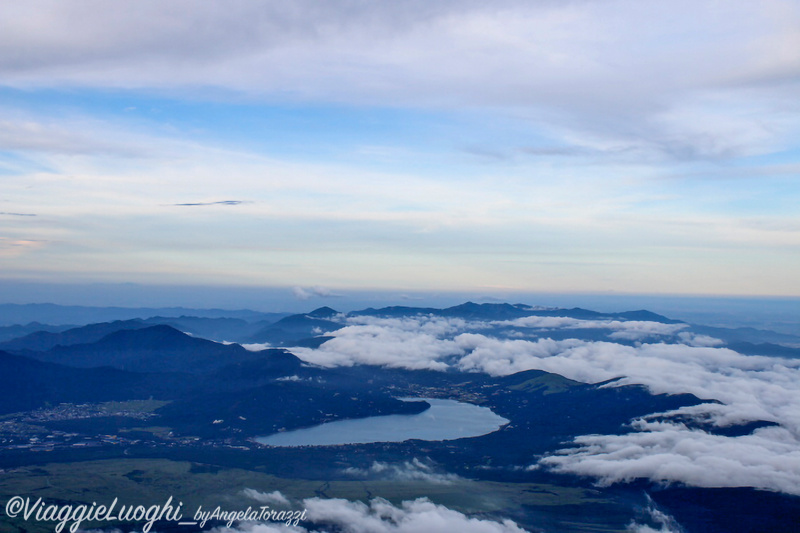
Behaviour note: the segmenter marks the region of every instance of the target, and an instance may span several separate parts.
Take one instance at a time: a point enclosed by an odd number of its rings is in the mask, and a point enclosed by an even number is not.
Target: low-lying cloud
[[[269,343],[245,343],[240,345],[248,351],[257,352],[272,348],[272,345]]]
[[[607,329],[611,330],[609,337],[613,339],[624,340],[637,340],[653,336],[670,336],[690,326],[684,323],[671,324],[649,321],[592,320],[585,320],[568,317],[552,317],[530,316],[513,320],[492,322],[496,325],[538,329]]]
[[[796,436],[784,427],[769,427],[756,429],[752,434],[735,437],[715,435],[677,423],[665,422],[650,422],[641,420],[633,424],[637,432],[624,435],[588,435],[575,439],[576,448],[567,449],[541,460],[540,464],[551,467],[556,471],[598,477],[603,485],[643,478],[661,482],[677,482],[700,487],[736,487],[745,486],[800,495],[800,450]]]
[[[380,319],[372,317],[357,317],[347,321],[352,324],[329,334],[335,337],[326,342],[318,349],[293,348],[296,355],[309,362],[328,367],[362,364],[378,365],[396,368],[446,370],[449,366],[443,359],[459,353],[460,349],[452,339],[441,338],[459,330],[465,323],[462,319],[403,318]]]
[[[447,531],[457,531],[461,533],[525,533],[515,522],[507,519],[500,521],[478,518],[472,518],[462,513],[434,503],[425,498],[402,502],[398,507],[381,498],[376,498],[367,503],[337,499],[310,498],[303,501],[302,505],[307,511],[307,520],[315,525],[289,526],[281,524],[267,524],[243,523],[234,528],[221,527],[213,529],[212,533],[319,533],[333,529],[345,533],[439,533]]]
[[[433,466],[417,458],[398,464],[392,464],[384,462],[374,461],[370,467],[365,469],[350,467],[344,470],[345,474],[358,478],[377,479],[403,481],[421,481],[436,484],[451,484],[461,479],[458,475],[446,473],[438,473]]]
[[[276,490],[269,493],[261,492],[251,488],[247,488],[242,491],[243,495],[260,503],[271,505],[287,506],[291,503],[281,492]]]
[[[648,507],[644,509],[643,516],[645,520],[635,521],[628,525],[627,530],[633,533],[683,533],[684,531],[674,518],[657,507],[648,495]],[[648,523],[641,523],[645,521]]]
[[[692,394],[708,402],[632,422],[635,431],[626,435],[593,435],[576,438],[574,445],[542,459],[539,463],[560,472],[591,476],[606,484],[641,478],[707,487],[753,487],[800,495],[800,360],[742,354],[715,346],[718,340],[681,331],[686,326],[637,321],[584,321],[562,317],[535,317],[518,321],[488,323],[430,316],[410,318],[355,317],[347,320],[349,325],[331,334],[335,338],[314,349],[295,349],[298,356],[310,362],[326,366],[365,364],[413,369],[456,370],[502,376],[533,369],[555,373],[577,381],[592,383],[615,380],[604,386],[643,385],[656,394]],[[639,335],[661,335],[673,342],[654,342],[625,345],[609,341],[546,338],[543,334],[534,340],[492,337],[495,325],[573,330],[578,337],[582,329],[604,327],[629,339]],[[751,434],[732,438],[699,429],[745,424],[757,421],[768,421],[777,425],[757,429]]]

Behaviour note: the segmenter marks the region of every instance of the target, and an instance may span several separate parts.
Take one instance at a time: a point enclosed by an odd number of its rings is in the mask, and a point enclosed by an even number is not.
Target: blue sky
[[[0,39],[0,273],[1,281],[49,284],[130,283],[151,286],[269,287],[339,292],[362,291],[572,292],[800,296],[800,19],[800,3],[794,0],[661,2],[628,0],[456,2],[342,2],[191,2],[35,2],[3,5]]]

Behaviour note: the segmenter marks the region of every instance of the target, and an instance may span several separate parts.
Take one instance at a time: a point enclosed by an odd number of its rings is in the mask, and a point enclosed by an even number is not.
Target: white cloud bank
[[[425,498],[419,498],[412,501],[403,501],[398,507],[382,498],[374,498],[368,503],[338,499],[309,498],[302,501],[297,508],[306,510],[304,523],[289,525],[279,522],[241,522],[232,527],[222,526],[212,529],[209,533],[324,533],[331,531],[330,527],[342,533],[437,533],[457,531],[461,533],[527,533],[512,520],[506,519],[497,521],[483,518],[473,518],[442,505],[438,505]],[[270,500],[289,501],[278,491],[268,494],[246,488],[246,495],[264,503],[270,503]],[[117,529],[109,531],[91,530],[83,533],[120,533]],[[258,499],[267,496],[265,500]]]
[[[380,319],[372,317],[356,317],[348,319],[349,325],[329,334],[335,337],[316,349],[292,348],[294,353],[306,361],[328,367],[361,364],[381,365],[396,368],[446,370],[449,365],[442,360],[459,352],[459,348],[452,339],[442,338],[455,333],[467,325],[463,319],[413,318],[398,318]]]
[[[608,329],[613,331],[609,334],[609,338],[617,340],[638,340],[653,336],[670,336],[690,326],[684,323],[671,324],[649,321],[592,320],[585,320],[567,317],[554,317],[530,316],[507,321],[492,322],[496,325],[504,325],[524,328],[543,329]]]
[[[350,467],[344,470],[344,473],[351,476],[361,478],[373,478],[404,481],[421,481],[436,484],[451,484],[461,479],[458,475],[445,473],[437,473],[433,466],[415,457],[410,461],[406,461],[400,464],[392,464],[384,462],[374,461],[370,467],[365,469]]]
[[[223,527],[214,529],[211,533],[307,533],[327,531],[325,525],[331,525],[344,533],[439,533],[449,531],[457,531],[461,533],[522,533],[526,532],[510,520],[496,521],[472,518],[444,506],[435,504],[424,498],[403,502],[398,507],[381,498],[372,499],[369,504],[339,499],[328,499],[312,498],[303,501],[302,506],[308,511],[307,516],[309,521],[319,524],[321,528],[301,526],[288,526],[280,524],[241,524],[234,528]]]
[[[633,426],[639,431],[625,435],[592,435],[576,438],[577,449],[571,448],[543,459],[539,462],[558,471],[598,477],[603,485],[646,478],[662,482],[677,482],[700,487],[753,487],[800,495],[800,448],[797,436],[784,427],[770,427],[757,429],[753,434],[736,437],[727,437],[690,429],[681,424],[638,421]]]
[[[590,435],[577,438],[574,446],[542,459],[540,463],[559,471],[592,476],[607,484],[641,478],[707,487],[753,487],[800,495],[800,360],[738,354],[730,349],[674,343],[647,343],[628,346],[615,343],[569,339],[508,340],[491,337],[486,323],[473,323],[458,319],[420,316],[412,318],[386,319],[359,316],[318,349],[296,349],[298,357],[327,366],[368,364],[417,369],[476,371],[501,376],[532,369],[544,370],[590,384],[619,378],[608,386],[642,384],[655,394],[689,394],[716,402],[697,405],[633,422],[635,431],[626,435]],[[722,427],[757,421],[774,422],[777,426],[760,428],[749,435],[730,437],[713,434],[681,423],[682,418]],[[657,323],[621,322],[603,325],[616,333],[678,333],[681,328]],[[551,329],[559,324],[577,331],[588,323],[558,318],[540,321]],[[673,334],[672,340],[711,345],[712,341]]]
[[[682,527],[676,522],[674,518],[658,508],[649,496],[647,496],[649,504],[644,513],[648,519],[649,524],[643,524],[635,521],[630,524],[627,529],[633,533],[685,533]],[[652,525],[658,526],[656,530]]]
[[[272,505],[287,506],[290,504],[289,500],[279,491],[276,490],[269,493],[261,492],[251,488],[247,488],[242,491],[243,495],[261,503]]]

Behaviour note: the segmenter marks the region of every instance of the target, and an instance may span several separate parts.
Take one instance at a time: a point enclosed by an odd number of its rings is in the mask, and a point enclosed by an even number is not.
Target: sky
[[[281,289],[299,300],[351,291],[465,291],[482,294],[517,292],[800,296],[800,29],[800,1],[698,0],[448,1],[152,1],[37,1],[3,3],[0,13],[0,283],[25,287],[133,286],[157,297],[161,287],[214,287],[218,290]],[[16,300],[44,301],[32,288]]]

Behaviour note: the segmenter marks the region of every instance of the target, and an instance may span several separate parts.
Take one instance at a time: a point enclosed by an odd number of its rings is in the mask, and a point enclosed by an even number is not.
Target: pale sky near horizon
[[[456,1],[123,1],[66,1],[4,2],[0,14],[0,280],[51,283],[127,283],[225,287],[295,287],[295,291],[404,290],[593,292],[800,296],[800,0],[696,0]]]

